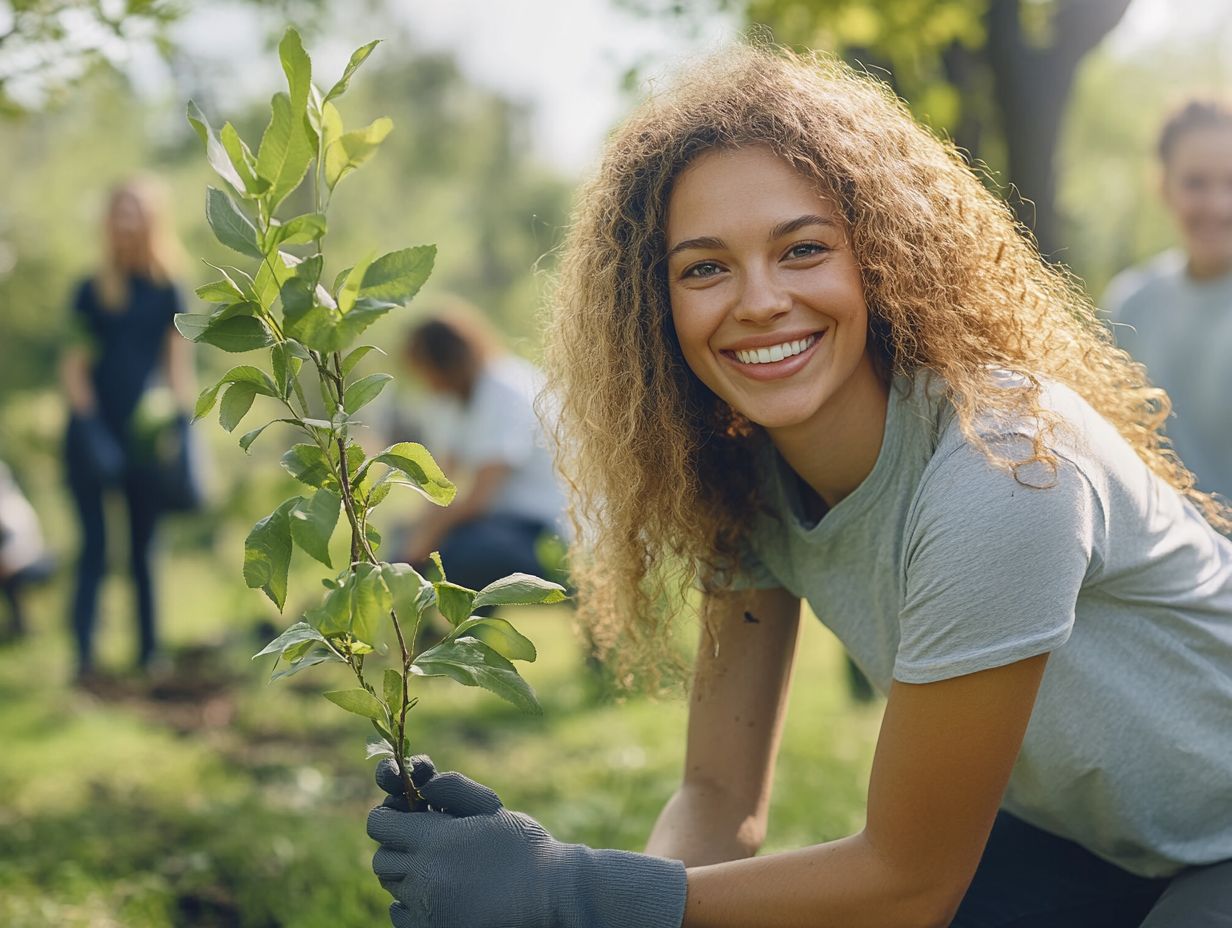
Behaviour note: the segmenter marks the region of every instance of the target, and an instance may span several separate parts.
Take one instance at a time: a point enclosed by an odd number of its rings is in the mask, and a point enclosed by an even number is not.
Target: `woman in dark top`
[[[72,306],[74,336],[61,361],[61,377],[70,407],[66,449],[67,478],[82,525],[82,548],[71,615],[77,651],[77,680],[87,683],[94,674],[93,645],[98,593],[106,563],[103,495],[112,487],[121,490],[127,504],[131,569],[135,587],[139,640],[137,665],[145,671],[156,653],[155,606],[152,571],[153,540],[158,514],[157,501],[133,451],[133,417],[149,384],[161,373],[170,387],[179,410],[191,409],[193,385],[190,345],[174,330],[173,316],[182,309],[181,296],[172,278],[181,252],[166,216],[165,199],[160,186],[147,178],[118,185],[111,194],[104,224],[104,253],[100,271],[77,286]]]

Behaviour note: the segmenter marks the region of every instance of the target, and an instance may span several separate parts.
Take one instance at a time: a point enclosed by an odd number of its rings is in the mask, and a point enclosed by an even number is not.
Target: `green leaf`
[[[322,96],[315,84],[310,83],[307,110],[307,120],[314,142],[319,142],[322,131],[322,111],[324,103]]]
[[[359,167],[370,158],[393,127],[392,121],[387,117],[381,117],[363,129],[345,133],[335,138],[330,138],[325,153],[325,179],[330,190],[334,189],[341,179]],[[324,109],[328,112],[333,104],[326,104]]]
[[[287,578],[292,549],[290,530],[290,512],[299,501],[299,496],[285,501],[272,513],[257,523],[246,538],[244,552],[244,578],[248,588],[261,588],[281,611],[284,605],[287,591]]]
[[[206,214],[210,226],[219,242],[238,252],[258,259],[262,257],[256,229],[248,218],[225,192],[211,186],[207,188]]]
[[[247,191],[246,184],[237,171],[226,149],[214,132],[207,119],[194,101],[190,100],[187,107],[187,118],[206,148],[207,159],[212,168],[241,195],[245,195]]]
[[[331,662],[345,663],[343,659],[332,651],[324,648],[318,648],[292,661],[288,666],[277,670],[271,675],[270,682],[291,676],[305,669],[322,663]]]
[[[254,386],[247,382],[233,383],[224,394],[220,407],[220,423],[227,432],[233,431],[251,407],[257,392]]]
[[[325,638],[314,628],[303,621],[299,621],[289,627],[281,634],[253,656],[252,660],[271,653],[281,654],[294,645],[309,641],[319,641],[324,642]]]
[[[219,382],[201,391],[196,401],[194,408],[194,422],[203,418],[213,409],[217,396],[223,384]]]
[[[273,422],[269,422],[245,433],[239,440],[240,447],[247,453],[254,442]]]
[[[445,476],[424,446],[411,442],[402,442],[391,446],[373,458],[371,462],[385,464],[409,480],[409,484],[415,488],[431,501],[441,506],[449,505],[456,493],[456,488]]]
[[[283,244],[299,244],[308,243],[323,237],[327,232],[326,219],[324,213],[307,213],[293,218],[282,224],[272,226],[266,247],[267,251]]]
[[[382,738],[379,740],[366,743],[366,750],[365,759],[369,760],[376,757],[394,756],[395,752],[390,742]]]
[[[294,353],[295,348],[292,342],[284,341],[273,346],[271,353],[271,362],[274,375],[273,379],[279,396],[284,399],[288,398],[293,391],[294,381],[298,375],[303,363],[302,359]]]
[[[358,293],[360,297],[402,304],[413,298],[429,277],[433,269],[436,252],[436,245],[423,245],[385,254],[371,263],[363,279],[363,285]]]
[[[532,642],[520,633],[506,620],[493,617],[472,617],[459,625],[450,636],[456,638],[467,634],[481,641],[507,659],[534,662],[537,657],[537,652]]]
[[[263,321],[250,316],[237,316],[221,318],[202,314],[190,314],[182,313],[176,315],[174,320],[177,330],[186,338],[194,342],[203,342],[233,353],[240,353],[269,346],[274,341]]]
[[[243,300],[255,301],[256,297],[251,276],[241,269],[231,266],[214,265],[207,261],[202,261],[208,266],[222,274],[224,282],[229,284],[239,291]]]
[[[347,711],[378,721],[384,721],[388,718],[386,708],[382,702],[366,690],[359,688],[346,690],[334,691],[324,693],[325,698]]]
[[[475,592],[447,581],[442,581],[434,584],[436,595],[437,607],[441,613],[452,625],[456,626],[470,616],[473,611]]]
[[[327,637],[339,636],[347,633],[350,629],[353,592],[355,579],[353,574],[348,573],[343,584],[326,593],[320,606],[311,610],[305,615],[305,619]]]
[[[240,316],[259,317],[261,310],[260,304],[246,300],[224,306],[212,315],[212,325],[216,326],[227,319]]]
[[[431,584],[408,564],[402,563],[382,563],[380,567],[383,578],[392,598],[392,608],[401,621],[405,622],[410,620],[412,616],[419,617],[426,606],[425,590],[435,601],[435,592]]]
[[[278,390],[276,385],[267,373],[254,366],[248,365],[240,365],[232,368],[220,379],[219,384],[231,383],[235,384],[244,383],[250,384],[258,394],[277,398]]]
[[[379,551],[382,541],[382,537],[377,529],[369,523],[364,526],[364,534],[369,546],[373,552]]]
[[[351,632],[356,638],[369,644],[376,644],[381,626],[392,608],[392,597],[384,582],[381,569],[368,564],[357,565],[352,609]]]
[[[215,321],[206,328],[199,340],[228,352],[241,353],[268,347],[274,339],[263,321],[250,316],[237,316]]]
[[[311,556],[328,567],[332,567],[328,547],[340,513],[341,496],[330,488],[320,488],[309,498],[302,500],[291,513],[291,535],[294,543]]]
[[[371,261],[371,257],[366,257],[348,270],[343,284],[338,290],[337,302],[339,311],[345,315],[355,304],[360,289]]]
[[[302,181],[315,155],[314,141],[309,131],[303,106],[295,109],[288,94],[279,92],[271,98],[271,118],[260,143],[257,156],[257,169],[260,176],[269,182],[268,209],[272,213],[278,206]]]
[[[366,355],[372,351],[376,351],[383,355],[387,353],[373,345],[364,345],[358,347],[352,351],[343,359],[342,366],[342,372],[344,377],[349,375],[355,367]]]
[[[541,710],[532,689],[519,675],[513,664],[485,644],[470,636],[441,643],[420,655],[412,664],[411,672],[425,676],[447,676],[464,685],[483,687],[525,711],[538,714]]]
[[[348,414],[353,414],[377,397],[388,383],[394,379],[389,373],[375,373],[356,381],[346,388],[344,395],[344,408]]]
[[[290,448],[281,458],[281,465],[296,479],[308,485],[319,488],[336,484],[332,471],[331,463],[317,444],[299,443]]]
[[[366,497],[366,504],[369,510],[379,506],[388,496],[394,483],[384,478],[372,486]]]
[[[385,700],[393,714],[397,714],[403,704],[403,691],[402,676],[395,670],[391,668],[386,668],[383,675],[383,692]]]
[[[320,303],[328,295],[323,287],[318,287],[315,301],[310,294],[309,285],[296,278],[283,286],[282,299],[287,321],[284,332],[309,347],[327,353],[344,351],[366,328],[391,309],[396,305],[361,299],[344,317],[333,307]]]
[[[195,294],[203,301],[213,303],[227,303],[242,302],[245,298],[244,294],[238,289],[232,281],[226,279],[208,283],[196,289]]]
[[[522,605],[558,603],[566,598],[566,592],[562,586],[525,573],[516,573],[493,582],[478,592],[475,601],[475,608],[493,605]]]
[[[375,40],[356,50],[352,55],[340,79],[333,86],[325,97],[326,101],[331,100],[341,95],[347,90],[350,80],[358,68],[369,56],[380,40]]]
[[[243,180],[243,189],[237,190],[246,198],[254,198],[267,191],[269,183],[256,175],[256,159],[231,122],[226,122],[220,133],[220,141],[236,171]]]
[[[306,260],[282,251],[278,251],[263,260],[254,279],[254,287],[263,306],[270,307],[278,296],[286,282],[296,277],[311,278],[321,259],[319,255]],[[310,283],[307,287],[310,293]]]
[[[296,115],[302,115],[306,108],[311,78],[311,61],[304,49],[300,35],[294,28],[287,28],[279,44],[279,55],[288,83],[290,101]]]

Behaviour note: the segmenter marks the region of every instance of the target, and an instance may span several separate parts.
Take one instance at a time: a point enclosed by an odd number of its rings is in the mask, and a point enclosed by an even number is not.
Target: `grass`
[[[165,639],[176,659],[176,675],[158,689],[121,680],[106,699],[69,688],[70,652],[63,630],[68,571],[32,598],[33,636],[0,652],[0,923],[8,928],[151,928],[205,926],[316,928],[386,924],[388,899],[368,870],[373,846],[363,831],[366,810],[379,799],[363,754],[366,727],[320,698],[320,691],[348,685],[347,678],[323,667],[268,686],[268,663],[248,661],[278,618],[258,594],[242,589],[237,564],[246,521],[221,518],[210,531],[173,526],[160,588]],[[460,769],[497,789],[508,806],[530,812],[561,839],[637,850],[680,776],[686,715],[682,703],[606,697],[583,661],[565,609],[524,610],[513,617],[540,648],[540,660],[525,670],[545,707],[543,717],[524,717],[493,696],[445,681],[427,680],[413,736],[444,767]],[[840,647],[816,622],[806,621],[778,772],[767,852],[850,834],[861,826],[868,771],[881,707],[852,705],[846,695]],[[120,669],[133,649],[128,590],[114,577],[103,592],[102,663]],[[54,534],[72,538],[62,501],[48,484],[42,509]]]

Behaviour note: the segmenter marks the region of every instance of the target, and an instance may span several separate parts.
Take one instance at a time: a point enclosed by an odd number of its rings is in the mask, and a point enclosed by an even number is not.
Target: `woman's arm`
[[[976,869],[1028,723],[1048,655],[1042,655],[1001,667],[930,684],[895,683],[891,689],[872,770],[866,827],[858,835],[797,851],[689,870],[685,928],[721,928],[756,925],[762,928],[938,928],[948,925]]]
[[[164,367],[166,381],[174,397],[177,410],[190,413],[194,409],[197,389],[192,343],[178,333],[173,327],[167,334],[164,352]]]
[[[62,354],[59,365],[60,381],[72,412],[80,416],[88,416],[93,414],[96,408],[96,400],[89,373],[89,352],[82,344],[71,344]]]
[[[476,472],[468,491],[446,508],[431,508],[415,528],[409,547],[404,556],[412,564],[426,560],[431,552],[436,550],[451,530],[461,524],[484,514],[512,472],[512,468],[505,463],[495,462],[481,466]]]
[[[690,867],[753,856],[764,839],[774,764],[780,738],[799,622],[800,600],[782,589],[707,595],[703,613],[705,617],[690,704],[687,752],[682,785],[661,813],[650,838],[646,853],[681,860]]]

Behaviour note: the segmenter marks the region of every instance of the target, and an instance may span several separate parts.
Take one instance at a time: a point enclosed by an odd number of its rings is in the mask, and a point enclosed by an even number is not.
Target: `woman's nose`
[[[741,321],[757,324],[764,324],[789,311],[792,305],[792,298],[775,274],[770,271],[753,271],[747,274],[745,286],[741,292],[735,316]]]

